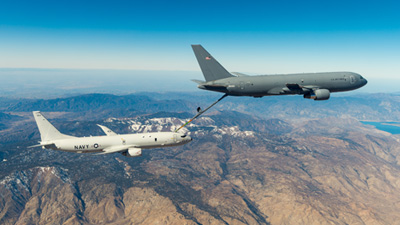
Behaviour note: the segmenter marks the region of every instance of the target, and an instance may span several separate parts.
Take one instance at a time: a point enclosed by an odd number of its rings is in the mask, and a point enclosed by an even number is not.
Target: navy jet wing
[[[108,147],[102,150],[102,152],[98,153],[98,155],[107,154],[115,153],[120,152],[126,151],[130,148],[135,147],[136,146],[124,145],[120,145],[118,146],[114,146]]]
[[[102,125],[97,124],[97,126],[99,126],[104,132],[107,136],[113,136],[117,135],[117,134],[107,127]]]

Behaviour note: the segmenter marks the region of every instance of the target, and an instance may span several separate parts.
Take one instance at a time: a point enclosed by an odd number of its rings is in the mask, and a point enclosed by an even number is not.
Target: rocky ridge
[[[97,156],[38,150],[21,150],[17,153],[9,153],[7,161],[0,164],[1,175],[0,180],[0,223],[5,224],[157,224],[348,224],[396,224],[400,219],[397,213],[400,209],[400,142],[396,136],[363,125],[356,120],[349,118],[310,119],[294,123],[276,119],[266,120],[243,114],[221,112],[198,120],[186,129],[196,140],[180,147],[144,151],[143,158],[127,158],[119,155]],[[132,118],[111,118],[101,122],[120,131],[139,132],[173,130],[186,120],[180,118],[143,116]],[[71,130],[94,126],[98,121],[87,123],[74,123]],[[38,139],[37,133],[25,135],[33,139]],[[6,146],[12,149],[13,143]]]

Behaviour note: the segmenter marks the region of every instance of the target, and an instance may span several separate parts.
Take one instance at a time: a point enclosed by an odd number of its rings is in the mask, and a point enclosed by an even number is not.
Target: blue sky
[[[252,74],[262,74],[331,71],[353,71],[373,79],[398,79],[400,72],[400,3],[395,1],[230,1],[85,1],[1,0],[0,5],[0,68],[45,68],[90,69],[157,70],[200,71],[189,44],[201,44],[230,71],[246,72]]]

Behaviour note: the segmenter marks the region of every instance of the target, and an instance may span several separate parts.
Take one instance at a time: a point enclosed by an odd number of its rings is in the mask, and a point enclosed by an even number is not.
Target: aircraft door
[[[252,85],[252,83],[250,82],[246,82],[245,87],[247,89],[249,89]]]
[[[350,77],[349,81],[350,79],[350,84],[354,84],[356,82],[356,78],[352,75],[350,75],[349,79]]]
[[[245,89],[245,85],[244,82],[240,82],[239,86],[240,90],[244,90]]]

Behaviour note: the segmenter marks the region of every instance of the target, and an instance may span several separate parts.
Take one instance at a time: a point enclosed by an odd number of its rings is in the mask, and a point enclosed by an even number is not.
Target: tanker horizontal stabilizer
[[[242,76],[249,76],[249,75],[238,72],[231,72],[231,74],[233,74],[239,77]]]
[[[203,84],[207,82],[203,81],[194,79],[190,80],[198,84]]]

